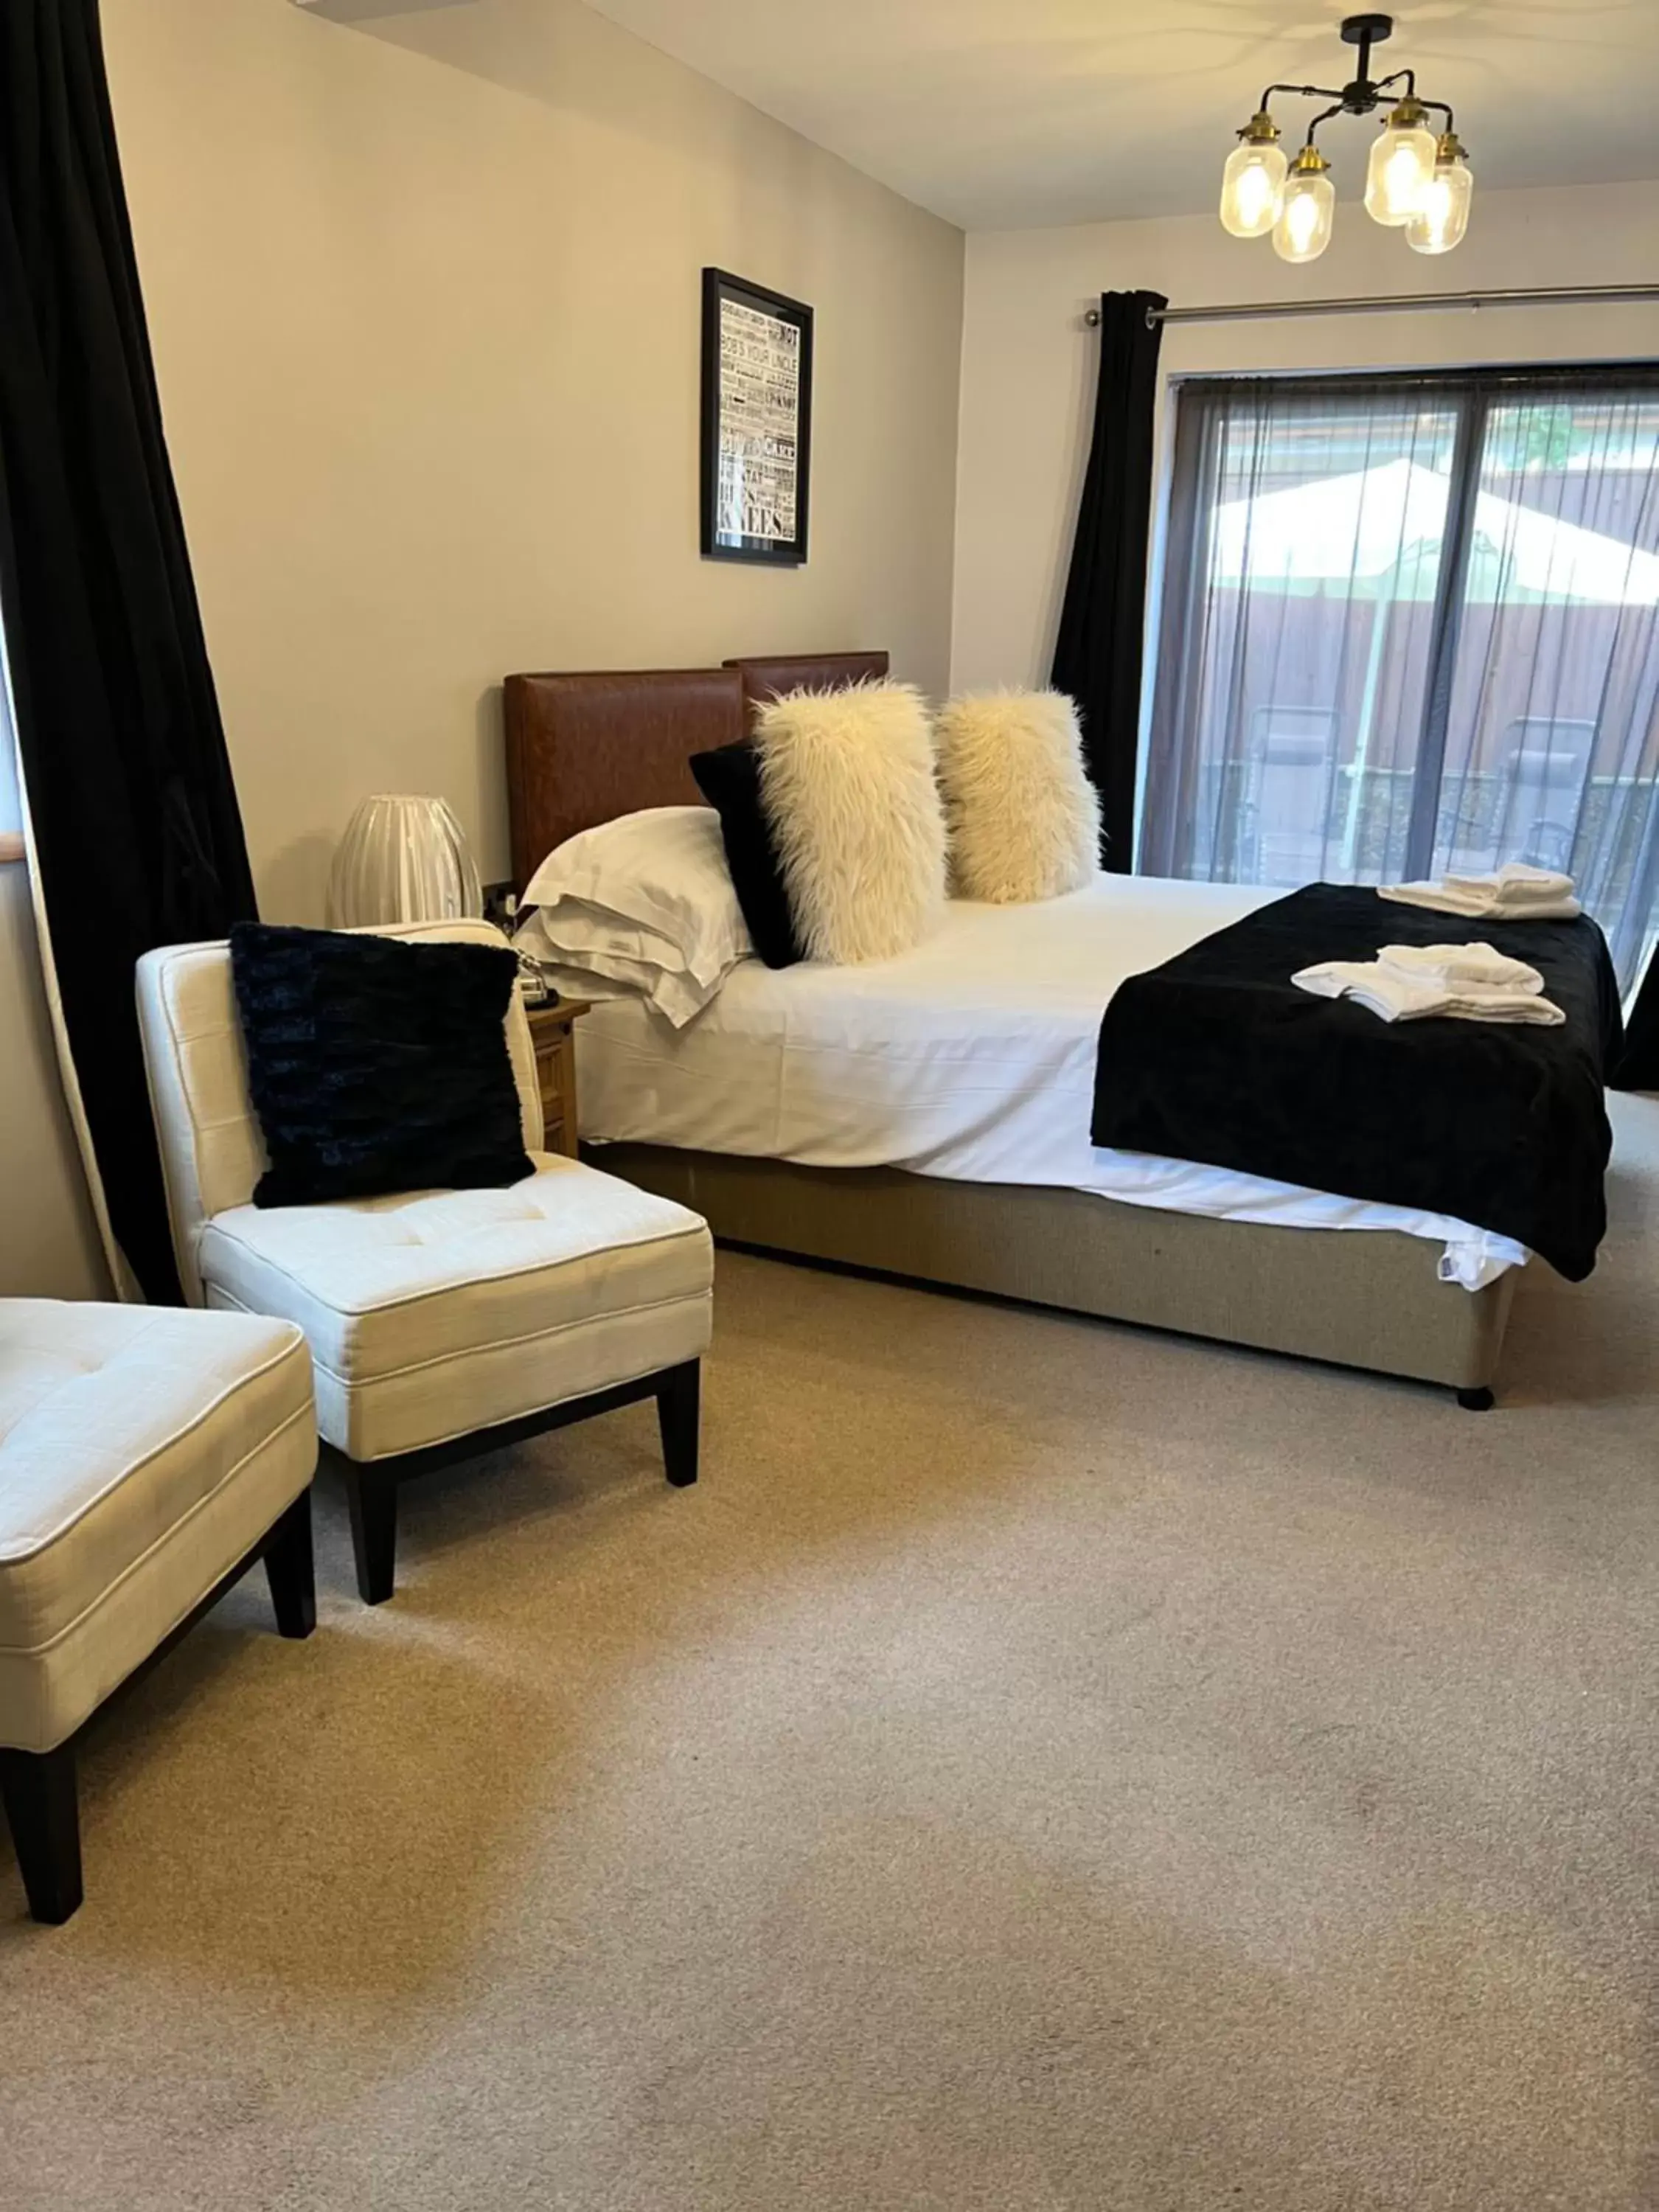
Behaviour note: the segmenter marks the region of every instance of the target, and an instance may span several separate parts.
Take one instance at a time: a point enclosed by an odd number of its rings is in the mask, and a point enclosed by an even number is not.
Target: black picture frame
[[[797,568],[807,560],[812,386],[813,310],[810,306],[716,267],[702,270],[701,550],[704,557]],[[725,465],[733,450],[731,414],[744,404],[738,388],[725,369],[722,341],[728,305],[793,331],[796,359],[793,464],[788,479],[793,499],[781,499],[764,515],[768,526],[754,532],[733,526],[732,488]],[[757,325],[757,338],[763,343],[764,332]]]

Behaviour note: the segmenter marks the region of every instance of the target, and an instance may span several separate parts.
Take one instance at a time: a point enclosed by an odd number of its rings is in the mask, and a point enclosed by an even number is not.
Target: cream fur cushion
[[[939,770],[949,825],[952,885],[960,897],[994,902],[1030,902],[1052,898],[1079,888],[1091,878],[1098,865],[1100,812],[1098,795],[1083,768],[1079,728],[1073,702],[1057,691],[1010,691],[956,697],[941,710],[935,725]]]
[[[756,714],[755,735],[761,758],[762,794],[802,947],[808,957],[838,965],[891,957],[917,944],[942,921],[945,898],[945,833],[927,715],[919,694],[910,686],[874,683],[830,691],[796,691],[767,703]]]

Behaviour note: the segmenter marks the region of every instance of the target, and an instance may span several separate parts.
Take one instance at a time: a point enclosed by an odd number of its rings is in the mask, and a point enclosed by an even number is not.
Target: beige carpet
[[[373,1614],[354,1601],[338,1498],[321,1500],[322,1627],[307,1646],[268,1634],[262,1586],[240,1591],[102,1728],[86,1763],[88,1906],[62,1933],[33,1929],[0,1844],[0,2202],[9,2212],[340,2207],[350,2212],[831,2212],[836,2207],[1085,2212],[1632,2212],[1659,2203],[1654,2021],[1659,1789],[1659,1103],[1621,1102],[1614,1233],[1595,1278],[1571,1290],[1532,1270],[1517,1302],[1500,1411],[1473,1417],[1434,1392],[1116,1328],[726,1257],[707,1394],[706,1481],[683,1496],[662,1486],[648,1409],[568,1432],[410,1494],[398,1598]]]

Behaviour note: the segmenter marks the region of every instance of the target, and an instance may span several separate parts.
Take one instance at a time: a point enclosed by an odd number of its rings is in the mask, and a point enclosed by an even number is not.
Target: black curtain
[[[1624,1051],[1612,1078],[1613,1087],[1627,1091],[1659,1091],[1659,955],[1657,951],[1650,960],[1626,1030]]]
[[[1053,665],[1052,683],[1075,700],[1080,711],[1086,764],[1102,797],[1104,866],[1120,873],[1132,871],[1148,545],[1153,472],[1153,420],[1162,323],[1148,321],[1148,313],[1168,304],[1162,294],[1138,292],[1103,294],[1100,302],[1098,378],[1093,430]]]
[[[255,915],[252,883],[164,437],[107,92],[96,0],[5,0],[0,13],[0,591],[23,773],[66,1028],[114,1232],[146,1295],[159,1301],[179,1297],[134,1012],[134,962],[154,945],[222,934],[232,921]]]

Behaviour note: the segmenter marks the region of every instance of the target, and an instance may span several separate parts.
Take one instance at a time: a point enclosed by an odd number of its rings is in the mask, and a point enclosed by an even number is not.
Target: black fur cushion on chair
[[[255,1205],[273,1207],[431,1189],[505,1187],[532,1174],[504,1024],[518,969],[513,951],[477,944],[404,941],[380,936],[248,923],[234,927],[230,940],[234,988],[247,1058],[250,1091],[265,1140],[270,1164],[252,1195]]]
[[[704,798],[719,814],[728,870],[755,950],[764,963],[775,970],[799,963],[804,957],[771,829],[762,799],[759,753],[751,738],[690,757],[689,765]]]

